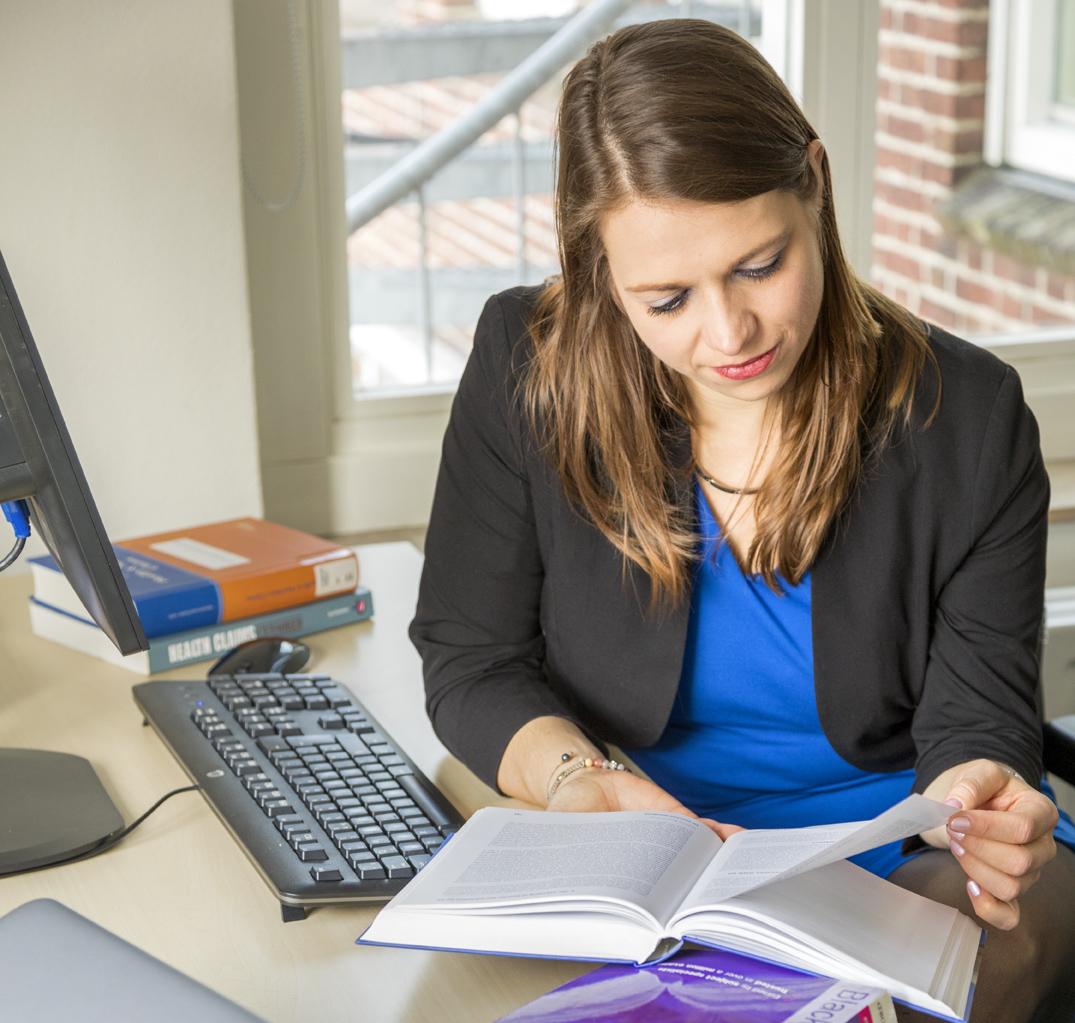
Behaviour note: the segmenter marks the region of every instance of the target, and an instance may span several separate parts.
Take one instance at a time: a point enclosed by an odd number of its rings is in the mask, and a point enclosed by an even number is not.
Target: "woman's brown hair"
[[[674,19],[627,27],[591,47],[565,79],[559,115],[556,215],[561,275],[542,291],[531,318],[534,354],[526,373],[524,393],[532,420],[568,495],[622,553],[650,575],[655,603],[664,596],[676,603],[687,591],[697,540],[689,511],[677,497],[693,463],[673,464],[671,439],[693,420],[684,381],[646,349],[614,299],[600,234],[604,216],[631,199],[717,203],[744,200],[780,188],[807,203],[816,196],[817,181],[806,151],[816,135],[779,77],[752,46],[727,28],[700,20]],[[842,252],[832,201],[831,177],[827,157],[822,162],[822,204],[817,220],[825,288],[813,336],[781,393],[776,411],[782,446],[755,499],[756,534],[741,566],[779,590],[777,573],[794,586],[806,574],[861,474],[866,450],[881,446],[902,414],[908,415],[915,385],[929,351],[921,322],[857,278]]]

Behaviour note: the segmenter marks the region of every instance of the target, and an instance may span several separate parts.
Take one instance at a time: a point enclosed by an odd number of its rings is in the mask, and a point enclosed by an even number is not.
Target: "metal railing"
[[[595,40],[609,32],[618,21],[650,20],[658,11],[636,0],[596,0],[572,17],[511,70],[488,94],[450,125],[420,143],[345,200],[348,234],[352,234],[397,203],[409,199],[417,202],[418,252],[418,323],[423,344],[427,380],[432,380],[434,335],[432,282],[429,265],[428,182],[506,117],[514,115],[511,148],[512,189],[516,204],[515,243],[519,283],[526,283],[527,272],[526,235],[527,153],[522,134],[521,108],[528,99]],[[747,36],[755,26],[756,8],[752,0],[719,3],[679,0],[677,14],[681,17],[701,16],[725,23]],[[670,1],[664,10],[674,9]],[[636,10],[621,18],[633,6]]]
[[[607,32],[616,18],[632,4],[635,0],[595,0],[507,75],[496,87],[456,121],[415,148],[386,173],[346,200],[348,231],[352,233],[383,211],[418,190],[421,208],[421,188],[428,179],[508,115],[518,113],[524,101],[555,75],[557,71],[579,54],[592,42]]]

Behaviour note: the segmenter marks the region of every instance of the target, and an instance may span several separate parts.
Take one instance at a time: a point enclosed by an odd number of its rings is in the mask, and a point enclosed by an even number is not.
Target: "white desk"
[[[312,911],[306,921],[282,924],[279,905],[198,793],[176,795],[115,849],[82,863],[0,881],[0,915],[36,897],[54,898],[270,1021],[406,1023],[480,1023],[491,1020],[589,969],[581,964],[356,946],[353,942],[373,918],[376,908],[333,907]],[[0,577],[0,746],[63,750],[89,758],[128,823],[169,790],[189,783],[152,729],[143,727],[129,690],[141,677],[31,635],[26,605],[30,576]],[[424,714],[420,662],[405,633],[415,604],[421,557],[412,545],[401,543],[358,547],[362,579],[373,589],[375,620],[309,637],[313,669],[330,673],[348,686],[466,816],[487,803],[508,804],[451,757],[436,739]],[[156,677],[203,678],[208,662]]]

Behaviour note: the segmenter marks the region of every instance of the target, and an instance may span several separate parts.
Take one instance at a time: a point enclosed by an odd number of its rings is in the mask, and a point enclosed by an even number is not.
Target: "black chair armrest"
[[[1044,724],[1044,760],[1045,770],[1069,784],[1075,785],[1075,714],[1058,718]]]

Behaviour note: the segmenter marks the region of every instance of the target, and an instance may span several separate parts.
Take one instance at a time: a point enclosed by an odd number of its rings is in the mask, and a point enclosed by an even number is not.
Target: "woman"
[[[950,825],[909,849],[884,848],[859,862],[893,881],[975,914],[991,929],[974,1020],[1053,1019],[1073,1007],[1075,853],[1054,843],[1057,808],[1041,791],[1041,731],[1035,703],[1048,493],[1035,427],[1014,372],[983,352],[919,321],[853,276],[840,249],[825,150],[778,78],[747,42],[708,22],[675,20],[624,29],[593,47],[566,78],[560,116],[557,214],[562,276],[543,288],[509,291],[488,303],[451,416],[427,543],[427,559],[412,637],[424,657],[429,711],[440,738],[481,777],[508,794],[557,810],[663,809],[709,817],[720,835],[742,826],[789,826],[868,818],[914,789],[954,806]],[[649,776],[608,768],[606,742],[620,746]]]

